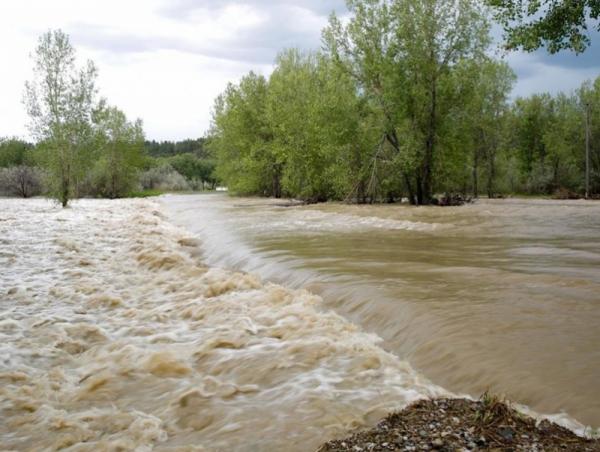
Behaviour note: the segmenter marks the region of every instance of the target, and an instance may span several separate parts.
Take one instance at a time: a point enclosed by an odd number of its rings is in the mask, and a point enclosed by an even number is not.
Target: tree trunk
[[[66,179],[64,179],[62,184],[61,197],[61,203],[63,208],[67,207],[67,206],[69,199],[69,190],[68,183]]]
[[[366,190],[365,181],[361,179],[358,184],[357,191],[357,203],[360,204],[365,204],[366,202]]]
[[[472,175],[473,181],[473,187],[472,191],[473,195],[474,198],[478,198],[478,178],[479,152],[477,148],[476,148],[474,152],[474,159]]]
[[[424,187],[423,180],[418,175],[416,178],[416,190],[417,188],[416,195],[416,205],[424,205]]]
[[[489,165],[487,185],[488,198],[491,199],[495,197],[494,189],[493,188],[493,184],[495,177],[496,172],[495,163],[495,151],[492,151],[489,157]]]
[[[554,171],[553,172],[554,187],[555,189],[559,189],[560,187],[559,174],[560,163],[560,159],[556,157],[556,159],[553,166]]]
[[[70,182],[69,178],[70,170],[68,163],[67,165],[63,167],[61,181],[60,200],[63,208],[67,207],[67,205],[69,200]]]
[[[410,179],[409,174],[405,172],[403,174],[407,191],[408,191],[408,195],[409,203],[412,205],[416,205],[415,191],[410,181]]]
[[[419,204],[430,204],[432,199],[432,175],[435,146],[437,106],[437,79],[434,77],[431,83],[431,101],[427,135],[424,158],[421,177],[422,181],[421,193],[419,197]]]
[[[274,163],[274,168],[272,184],[272,194],[275,198],[279,199],[282,195],[281,184],[281,173],[282,171],[281,164],[277,163],[275,165]]]

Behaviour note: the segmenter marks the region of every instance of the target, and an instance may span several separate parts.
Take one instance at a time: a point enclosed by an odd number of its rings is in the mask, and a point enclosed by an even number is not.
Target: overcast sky
[[[229,81],[236,81],[249,70],[268,75],[272,68],[272,62],[279,49],[292,46],[314,50],[320,46],[320,31],[326,24],[329,13],[334,9],[340,14],[345,13],[344,0],[257,0],[245,1],[215,0],[2,0],[0,4],[0,29],[1,55],[0,76],[0,136],[26,136],[26,115],[21,102],[24,82],[32,76],[32,63],[29,56],[35,48],[38,36],[49,29],[61,28],[69,34],[81,60],[92,59],[100,69],[98,84],[102,95],[132,118],[143,118],[147,137],[151,139],[179,139],[202,136],[209,126],[212,102]],[[594,39],[592,48],[581,57],[566,53],[551,57],[543,53],[509,55],[508,61],[519,76],[514,95],[525,95],[545,91],[571,91],[584,80],[600,75],[600,40]]]

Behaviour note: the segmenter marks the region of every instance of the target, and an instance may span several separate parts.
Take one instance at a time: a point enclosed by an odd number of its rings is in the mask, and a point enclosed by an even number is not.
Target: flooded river
[[[208,450],[229,451],[314,450],[321,443],[354,427],[371,424],[388,412],[418,398],[446,394],[397,356],[382,350],[377,335],[365,333],[341,316],[323,309],[321,299],[306,291],[287,289],[246,274],[205,267],[200,254],[211,237],[202,238],[169,224],[156,201],[140,200],[105,201],[81,200],[64,210],[47,200],[0,200],[0,450],[31,451],[187,451]],[[194,204],[200,198],[185,198]]]
[[[600,203],[583,201],[493,200],[455,208],[415,208],[407,206],[353,206],[333,204],[284,207],[277,201],[229,198],[222,196],[172,196],[161,199],[172,220],[205,240],[202,248],[207,263],[256,273],[265,279],[317,293],[324,298],[325,306],[384,339],[383,347],[439,385],[454,392],[477,396],[488,389],[524,404],[541,413],[566,413],[587,425],[600,426]]]
[[[600,426],[600,253],[599,234],[600,204],[580,202],[502,201],[450,209],[334,205],[283,207],[270,200],[234,199],[220,195],[165,196],[156,200],[78,201],[65,210],[46,200],[0,200],[0,450],[37,451],[80,451],[313,450],[321,443],[352,428],[367,425],[418,398],[459,393],[478,394],[489,387],[542,413],[567,413],[557,417],[574,427],[573,418],[590,425]]]

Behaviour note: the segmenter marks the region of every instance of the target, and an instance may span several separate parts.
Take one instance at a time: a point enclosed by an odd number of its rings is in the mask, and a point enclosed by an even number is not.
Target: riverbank
[[[414,451],[433,450],[444,451],[467,450],[489,450],[504,451],[508,450],[551,451],[565,450],[574,451],[600,451],[600,440],[579,437],[571,431],[547,420],[538,421],[517,411],[508,404],[492,396],[484,395],[479,401],[463,399],[446,399],[421,400],[399,412],[391,414],[381,421],[372,429],[358,432],[346,438],[331,441],[321,446],[317,452],[370,451]]]

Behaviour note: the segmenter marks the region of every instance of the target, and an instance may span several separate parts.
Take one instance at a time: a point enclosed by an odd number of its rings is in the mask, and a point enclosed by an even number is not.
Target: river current
[[[0,450],[139,450],[189,451],[196,450],[312,450],[324,441],[360,426],[371,425],[387,413],[419,398],[455,393],[476,395],[490,388],[570,426],[599,425],[600,337],[600,246],[598,242],[600,205],[582,202],[500,201],[453,209],[333,205],[284,207],[277,201],[229,198],[224,195],[165,196],[156,200],[76,201],[66,210],[46,200],[0,199]]]
[[[173,196],[162,201],[172,221],[205,238],[204,257],[208,264],[257,273],[263,278],[297,288],[305,288],[323,297],[325,306],[385,340],[381,346],[409,364],[435,383],[454,392],[477,396],[488,390],[527,405],[541,413],[565,413],[588,425],[600,428],[600,202],[513,199],[480,201],[471,205],[445,208],[396,205],[354,205],[332,204],[285,207],[285,201],[230,198],[222,196]]]
[[[205,266],[201,256],[205,239],[168,223],[157,201],[141,200],[104,201],[81,200],[64,210],[47,200],[1,200],[0,208],[0,450],[31,451],[59,450],[80,451],[312,450],[326,440],[358,426],[371,424],[388,412],[420,397],[446,394],[401,359],[381,348],[379,336],[367,333],[332,311],[323,310],[321,298],[304,290],[291,290],[247,274]]]

